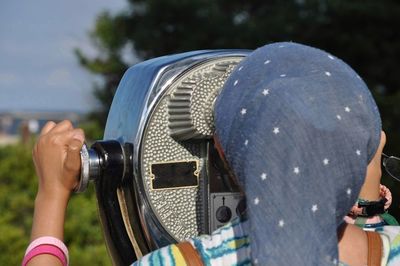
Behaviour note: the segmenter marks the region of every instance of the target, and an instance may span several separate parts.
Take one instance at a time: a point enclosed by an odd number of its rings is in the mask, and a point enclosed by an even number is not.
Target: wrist
[[[363,186],[360,192],[359,197],[365,200],[372,201],[379,201],[381,197],[380,194],[380,184],[379,180],[371,180],[371,178],[368,182],[366,181]]]
[[[68,203],[69,199],[71,195],[71,191],[69,191],[65,189],[48,189],[42,188],[39,186],[35,201],[48,201],[60,203],[64,203],[62,204]]]
[[[40,208],[57,208],[66,209],[67,206],[69,201],[69,197],[68,196],[58,195],[53,195],[55,194],[50,195],[46,193],[42,193],[38,192],[36,196],[34,204],[35,208],[35,209]]]

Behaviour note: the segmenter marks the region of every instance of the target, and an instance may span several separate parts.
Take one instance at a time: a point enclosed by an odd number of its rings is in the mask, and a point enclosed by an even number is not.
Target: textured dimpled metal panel
[[[211,137],[213,132],[212,106],[216,96],[222,87],[225,81],[233,69],[243,57],[227,57],[225,58],[218,58],[193,67],[171,84],[153,110],[143,137],[142,162],[142,170],[143,182],[153,211],[168,233],[178,241],[186,239],[208,231],[208,223],[207,218],[208,212],[207,205],[202,204],[208,183],[204,160],[207,153],[207,141],[197,141],[201,139],[207,139]],[[151,190],[151,164],[155,163],[179,161],[196,159],[199,163],[200,174],[198,187],[188,187]]]

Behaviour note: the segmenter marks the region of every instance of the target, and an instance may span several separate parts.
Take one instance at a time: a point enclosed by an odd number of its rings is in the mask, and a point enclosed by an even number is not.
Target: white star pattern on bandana
[[[318,212],[318,208],[317,204],[314,204],[314,206],[313,204],[311,209],[314,214],[317,210]]]
[[[344,108],[346,112],[350,112],[352,110],[347,106]]]
[[[258,205],[260,201],[258,197],[257,196],[254,200],[254,205]]]
[[[325,158],[323,161],[324,166],[325,165],[328,165],[329,163],[329,159]]]
[[[262,173],[260,176],[262,180],[265,180],[267,178],[267,174],[266,173]]]
[[[356,150],[356,153],[359,157],[361,155],[361,151],[360,150]]]
[[[276,127],[273,129],[273,133],[276,134],[280,133],[279,127]]]
[[[300,173],[299,167],[295,167],[293,171],[293,173],[297,174],[296,175]]]
[[[279,220],[278,224],[280,228],[281,227],[284,227],[285,223],[284,220]]]
[[[243,115],[245,115],[247,113],[247,109],[243,108],[242,108],[240,113]]]
[[[269,89],[264,89],[262,93],[264,96],[268,95],[269,93]]]
[[[327,71],[328,72],[325,72],[326,77],[327,76],[331,76],[331,73]]]
[[[268,60],[267,60],[263,63],[266,64],[268,64],[272,61]]]

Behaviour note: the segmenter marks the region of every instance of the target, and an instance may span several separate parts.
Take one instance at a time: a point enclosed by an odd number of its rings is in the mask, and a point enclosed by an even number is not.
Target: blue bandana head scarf
[[[380,142],[381,122],[377,107],[366,85],[350,67],[339,59],[321,50],[294,43],[275,43],[258,49],[240,63],[226,83],[216,102],[215,117],[216,133],[227,160],[246,194],[252,262],[261,265],[336,265],[338,261],[338,248],[337,229],[356,200],[366,174],[367,165],[373,157]]]

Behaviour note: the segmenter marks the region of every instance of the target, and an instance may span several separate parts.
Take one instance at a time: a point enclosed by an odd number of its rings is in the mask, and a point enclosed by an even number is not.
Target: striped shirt
[[[236,220],[216,230],[210,235],[204,235],[187,240],[193,245],[200,255],[205,266],[230,265],[251,265],[250,254],[249,241],[244,229],[247,225],[247,221],[243,222]],[[175,244],[173,244],[154,251],[148,254],[131,265],[135,266],[185,266],[187,265],[180,251]]]

